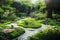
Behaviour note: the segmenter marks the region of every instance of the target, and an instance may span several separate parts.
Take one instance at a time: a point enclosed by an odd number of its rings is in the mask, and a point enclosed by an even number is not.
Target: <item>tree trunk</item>
[[[46,10],[48,11],[47,16],[47,18],[52,18],[52,10]]]

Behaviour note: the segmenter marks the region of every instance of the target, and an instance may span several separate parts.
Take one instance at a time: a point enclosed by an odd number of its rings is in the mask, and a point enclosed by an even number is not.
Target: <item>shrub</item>
[[[55,28],[48,27],[48,28],[38,31],[39,32],[34,35],[30,37],[28,37],[28,40],[59,40],[60,38],[60,30]]]
[[[52,20],[46,20],[41,23],[46,24],[54,26],[60,26],[60,22],[59,22]]]
[[[0,36],[1,40],[4,40],[5,38],[11,40],[19,36],[25,32],[25,30],[24,29],[19,27],[17,28],[13,28],[10,26],[11,27],[7,26],[2,26],[2,28],[0,28]],[[4,33],[3,30],[5,29],[9,29],[7,31],[10,29],[14,29],[15,30],[9,33]]]
[[[25,32],[24,29],[20,28],[16,28],[15,31],[14,31],[11,33],[7,34],[7,36],[5,36],[9,39],[12,39],[17,37],[24,33]]]
[[[39,11],[44,12],[42,11],[46,8],[46,4],[45,4],[44,0],[40,0],[36,2],[35,5],[38,9],[37,11]]]
[[[37,20],[36,20],[33,18],[29,18],[25,20],[24,20],[21,22],[17,22],[17,25],[20,26],[28,28],[37,28],[41,27],[41,23]]]
[[[11,19],[13,21],[18,18],[16,16],[15,14],[12,14],[8,16],[7,19],[10,20]]]
[[[31,17],[35,18],[39,20],[42,19],[46,19],[46,14],[45,14],[41,12],[36,12],[38,11],[31,13]]]
[[[1,7],[0,9],[0,18],[4,17],[3,16],[4,11]]]

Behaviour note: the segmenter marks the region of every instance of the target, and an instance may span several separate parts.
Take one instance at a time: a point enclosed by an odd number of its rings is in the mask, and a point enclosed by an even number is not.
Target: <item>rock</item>
[[[3,29],[2,32],[6,34],[13,32],[15,29]]]

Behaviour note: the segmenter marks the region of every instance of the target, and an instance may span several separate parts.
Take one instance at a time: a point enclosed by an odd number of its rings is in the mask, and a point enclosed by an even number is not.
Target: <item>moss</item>
[[[34,19],[34,18],[30,18],[26,20],[24,20],[21,22],[17,22],[17,25],[20,26],[27,28],[38,28],[42,26],[40,22],[40,21]]]

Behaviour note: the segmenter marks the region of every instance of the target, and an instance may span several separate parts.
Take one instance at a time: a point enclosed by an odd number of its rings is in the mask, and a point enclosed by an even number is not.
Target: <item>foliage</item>
[[[4,11],[1,7],[0,10],[0,18],[2,18]]]
[[[12,7],[10,6],[12,5],[4,5],[0,8],[4,9],[4,11],[8,10],[11,11],[15,11],[16,9]]]
[[[8,4],[12,4],[13,2],[13,0],[6,0],[6,1]]]
[[[0,0],[0,4],[4,4],[2,5],[9,4],[10,4],[14,1],[12,0]]]
[[[31,12],[31,17],[35,18],[39,20],[42,19],[46,19],[46,14],[41,12],[36,11],[32,13]]]
[[[60,17],[60,15],[57,13],[52,13],[52,17],[55,18],[56,18]]]
[[[1,7],[0,9],[0,13],[4,12],[4,11]]]
[[[41,27],[41,23],[37,20],[36,20],[33,18],[29,18],[25,20],[24,20],[21,22],[17,22],[17,25],[20,26],[28,28],[37,28]]]
[[[18,28],[14,28],[12,29],[16,29],[10,33],[6,34],[3,32],[2,33],[3,28],[5,29],[10,29],[12,28],[8,26],[4,26],[4,27],[2,27],[2,30],[0,27],[0,36],[1,40],[4,40],[5,38],[11,40],[19,36],[25,32],[25,30],[24,29],[19,27]]]
[[[21,0],[20,3],[23,4],[24,4],[28,6],[32,6],[32,4],[30,0]]]
[[[28,40],[59,40],[60,36],[59,37],[60,33],[60,29],[52,28],[50,27],[52,26],[48,27],[39,31],[37,31],[39,32],[34,35],[30,37],[28,37]]]
[[[54,26],[60,26],[60,22],[59,22],[52,20],[46,20],[42,22],[42,23]]]
[[[10,5],[6,5],[8,6],[4,5],[4,6],[1,6],[0,11],[0,20],[1,18],[0,23],[5,23],[5,22],[18,20],[18,18],[15,14],[15,8],[10,7]],[[10,20],[10,19],[11,19],[12,20]]]
[[[8,21],[9,20],[11,19],[13,22],[16,18],[17,19],[16,15],[12,14],[7,17]]]
[[[37,6],[39,10],[37,11],[44,11],[42,10],[46,8],[46,4],[45,4],[44,0],[40,0],[35,3],[36,8]]]

